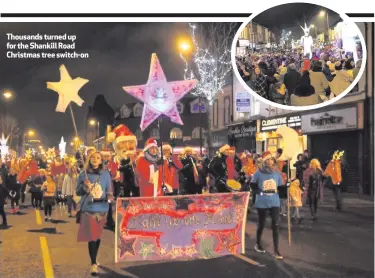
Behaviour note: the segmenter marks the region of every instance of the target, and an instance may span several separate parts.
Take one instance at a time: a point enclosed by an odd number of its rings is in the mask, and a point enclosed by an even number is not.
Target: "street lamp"
[[[8,90],[3,92],[3,97],[7,100],[9,100],[13,98],[13,93],[10,91]]]
[[[93,127],[97,126],[97,150],[99,150],[99,145],[100,129],[100,125],[99,121],[94,120],[96,119],[92,119],[90,120],[89,121],[89,125]]]
[[[185,52],[190,49],[191,46],[189,46],[191,45],[185,42],[184,42],[180,44],[180,50],[183,52]]]
[[[24,134],[24,151],[26,154],[26,140],[28,136],[29,138],[34,136],[35,135],[35,131],[31,129],[30,129],[25,133]]]

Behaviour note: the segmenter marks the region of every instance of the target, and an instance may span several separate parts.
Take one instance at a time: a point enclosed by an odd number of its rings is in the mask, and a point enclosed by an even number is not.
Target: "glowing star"
[[[185,255],[186,255],[190,257],[193,257],[193,255],[198,253],[196,249],[195,250],[195,246],[194,244],[186,247],[185,248],[185,253],[184,251]]]
[[[167,254],[167,250],[168,246],[164,247],[165,246],[160,246],[160,248],[158,250],[159,255],[162,256],[166,255]]]
[[[25,157],[30,160],[31,158],[32,160],[32,151],[33,150],[30,149],[26,150],[26,152]]]
[[[54,159],[56,155],[54,146],[53,148],[48,148],[47,153],[47,159],[53,160]]]
[[[171,258],[174,258],[182,256],[184,252],[183,248],[179,246],[176,246],[172,245],[172,249],[169,254],[173,257]]]
[[[7,138],[6,139],[3,133],[2,136],[2,137],[0,141],[0,150],[1,156],[0,158],[2,159],[6,158],[5,157],[8,153],[9,147],[7,146],[7,142],[9,137]]]
[[[59,144],[59,149],[61,157],[64,157],[66,153],[65,151],[66,149],[66,141],[65,143],[63,138],[62,136],[60,143]]]
[[[230,253],[235,253],[236,245],[237,247],[240,243],[241,245],[241,241],[237,236],[235,232],[235,231],[232,232],[228,234],[228,233],[219,234],[218,239],[219,237],[219,244],[216,249],[217,252],[222,250],[224,246]]]
[[[127,208],[127,212],[134,215],[135,213],[136,215],[139,211],[138,207],[134,205],[129,206]]]
[[[65,112],[67,107],[73,100],[78,106],[82,106],[84,101],[79,97],[78,92],[89,80],[78,77],[79,78],[72,79],[67,70],[65,65],[61,65],[59,69],[60,69],[60,82],[47,82],[47,88],[57,92],[59,96],[58,103],[56,107],[56,112]]]
[[[138,252],[142,255],[143,259],[146,259],[147,257],[150,253],[154,253],[155,252],[154,249],[154,245],[152,244],[146,244],[142,242],[141,243],[141,250]]]
[[[120,239],[121,242],[118,247],[120,252],[120,258],[124,256],[124,255],[128,255],[135,256],[135,247],[137,238],[136,237],[130,238],[126,238],[122,236]]]
[[[177,109],[176,103],[197,85],[198,81],[196,80],[186,80],[182,81],[168,82],[165,76],[162,68],[156,54],[154,52],[151,57],[151,62],[149,76],[147,83],[145,85],[127,86],[122,88],[128,93],[144,103],[144,107],[140,126],[142,131],[143,131],[162,114],[166,115],[173,122],[182,125],[183,123],[180,117],[180,115]]]

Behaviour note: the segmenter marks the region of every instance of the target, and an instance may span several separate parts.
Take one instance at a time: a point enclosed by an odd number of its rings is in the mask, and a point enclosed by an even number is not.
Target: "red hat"
[[[272,154],[268,151],[265,151],[262,155],[262,159],[264,160],[271,159],[272,158]]]
[[[145,152],[152,147],[158,147],[157,141],[153,138],[149,138],[145,143],[145,148],[144,146],[143,152]]]
[[[135,141],[137,145],[137,140],[136,136],[132,133],[128,127],[122,124],[120,124],[112,130],[113,131],[108,134],[108,141],[112,143],[113,142],[115,141],[117,145],[117,143],[125,141]]]

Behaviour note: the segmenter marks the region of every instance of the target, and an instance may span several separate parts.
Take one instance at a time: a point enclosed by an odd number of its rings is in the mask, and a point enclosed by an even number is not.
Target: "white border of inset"
[[[231,55],[233,70],[237,79],[247,92],[248,92],[252,95],[258,100],[271,106],[279,108],[284,110],[299,111],[318,109],[332,104],[344,97],[354,88],[359,81],[363,74],[365,70],[367,59],[367,50],[366,43],[364,39],[363,35],[359,28],[354,21],[349,18],[345,13],[338,12],[334,9],[330,7],[318,5],[310,2],[305,1],[297,3],[305,3],[314,5],[334,11],[339,14],[343,21],[354,25],[357,30],[362,46],[363,55],[362,60],[362,64],[359,72],[357,76],[350,86],[343,92],[338,96],[328,101],[318,104],[306,106],[290,106],[278,104],[272,101],[266,99],[262,97],[252,90],[250,88],[244,81],[240,75],[237,69],[236,58],[236,45],[242,30],[249,23],[257,16],[266,10],[253,14],[241,25],[236,34],[233,41],[231,51]],[[293,4],[297,2],[291,2],[273,6],[268,8],[267,10],[281,5]]]

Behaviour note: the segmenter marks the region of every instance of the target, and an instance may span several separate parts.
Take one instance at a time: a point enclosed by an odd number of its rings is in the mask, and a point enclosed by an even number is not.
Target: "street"
[[[99,253],[100,269],[100,277],[158,278],[189,277],[199,278],[208,277],[224,278],[228,277],[342,277],[374,277],[374,205],[373,200],[360,198],[352,194],[344,194],[344,211],[340,213],[334,210],[332,193],[326,189],[325,199],[318,210],[318,221],[314,223],[310,219],[307,208],[302,208],[302,214],[305,218],[301,224],[293,224],[292,229],[292,244],[288,245],[287,223],[285,218],[281,224],[280,251],[285,261],[276,261],[272,256],[272,234],[269,221],[263,236],[263,245],[268,252],[260,255],[254,251],[257,213],[251,212],[248,216],[246,235],[246,256],[231,256],[207,260],[148,263],[148,262],[114,264],[114,233],[106,229],[103,234],[102,243]],[[89,257],[86,243],[76,243],[77,231],[78,227],[74,218],[68,218],[66,208],[57,206],[52,213],[53,223],[45,223],[43,212],[31,208],[23,209],[21,215],[8,215],[8,223],[11,227],[5,230],[0,230],[1,268],[1,277],[89,277]]]

